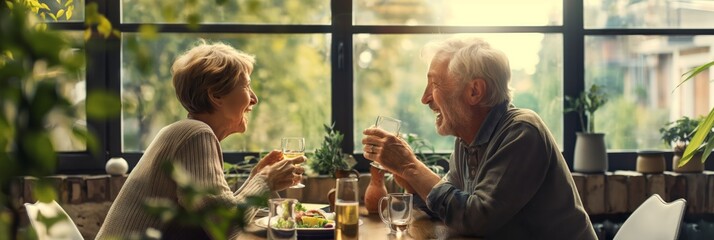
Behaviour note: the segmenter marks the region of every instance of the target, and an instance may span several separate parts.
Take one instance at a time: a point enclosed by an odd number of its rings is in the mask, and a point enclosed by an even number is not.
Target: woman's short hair
[[[215,97],[221,97],[226,95],[232,91],[238,84],[242,80],[247,81],[249,75],[252,73],[255,60],[254,56],[247,54],[228,45],[219,42],[213,43],[208,43],[204,40],[200,40],[197,45],[184,53],[176,59],[172,66],[173,83],[177,97],[180,102],[187,111],[192,114],[207,113],[211,113],[215,110],[209,98],[209,94]]]
[[[506,55],[501,51],[492,47],[489,43],[482,39],[478,38],[471,38],[456,37],[437,42],[431,43],[426,46],[422,52],[422,57],[429,59],[437,55],[442,55],[451,58],[448,68],[449,74],[465,82],[470,80],[479,78],[485,80],[488,87],[485,98],[483,102],[483,106],[492,106],[504,102],[510,102],[512,98],[512,93],[509,85],[511,74],[509,61]]]

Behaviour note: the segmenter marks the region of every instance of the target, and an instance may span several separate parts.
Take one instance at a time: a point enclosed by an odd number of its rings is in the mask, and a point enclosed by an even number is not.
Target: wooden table
[[[388,239],[408,239],[459,239],[453,237],[448,228],[439,220],[431,219],[423,212],[419,210],[414,210],[413,220],[409,227],[407,234],[403,234],[399,236],[393,234],[389,234],[389,230],[386,224],[383,223],[378,214],[368,214],[365,208],[361,206],[360,211],[360,219],[365,223],[359,227],[359,239],[371,240]],[[261,240],[267,238],[267,232],[264,228],[258,227],[252,222],[237,239],[243,240]]]

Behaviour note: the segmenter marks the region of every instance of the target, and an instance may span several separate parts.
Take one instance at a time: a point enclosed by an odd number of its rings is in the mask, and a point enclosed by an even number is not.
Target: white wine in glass
[[[378,116],[375,125],[376,128],[379,128],[393,134],[398,137],[401,123],[401,121],[397,119],[384,116]],[[379,163],[372,161],[370,164],[374,167],[379,168],[377,169],[385,170]]]
[[[302,137],[284,137],[281,141],[282,152],[284,159],[290,159],[304,155],[305,147],[305,139]],[[306,186],[300,182],[295,185],[289,188],[303,188]]]

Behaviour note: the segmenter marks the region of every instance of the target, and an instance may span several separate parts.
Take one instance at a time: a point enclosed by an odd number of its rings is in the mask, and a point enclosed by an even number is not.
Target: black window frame
[[[332,87],[332,119],[335,123],[335,128],[344,133],[343,152],[353,153],[358,162],[356,169],[362,172],[368,171],[369,164],[360,153],[355,153],[354,138],[353,108],[343,106],[353,106],[353,35],[358,34],[422,34],[445,33],[562,33],[563,45],[563,93],[567,96],[575,96],[584,89],[584,41],[586,36],[643,35],[714,35],[714,29],[678,29],[668,28],[646,29],[584,29],[583,0],[563,0],[563,24],[556,26],[508,26],[504,27],[430,26],[353,25],[352,0],[331,0],[331,23],[310,25],[264,24],[200,24],[199,30],[191,30],[183,24],[152,24],[160,27],[160,33],[264,33],[287,34],[314,33],[330,34],[332,38],[331,49]],[[99,154],[94,155],[87,151],[59,153],[58,173],[78,173],[87,174],[96,173],[104,173],[104,164],[111,157],[123,157],[129,161],[131,167],[135,166],[142,154],[138,152],[122,152],[122,138],[121,117],[106,120],[89,120],[88,125],[100,142],[101,149]],[[121,40],[113,37],[107,39],[95,37],[86,44],[100,47],[87,48],[87,91],[106,89],[120,96],[121,86]],[[114,28],[123,33],[137,33],[141,24],[133,23],[121,23],[121,0],[87,0],[85,4],[97,2],[100,12],[108,18]],[[571,168],[575,141],[575,133],[581,130],[575,113],[563,114],[563,155]],[[636,152],[627,151],[615,152],[608,152],[610,170],[635,170]],[[53,29],[84,31],[84,22],[48,23]],[[225,152],[226,159],[241,159],[247,156],[258,156],[258,152]],[[714,161],[708,161],[705,169],[713,169]],[[667,152],[667,158],[671,158],[672,152]]]

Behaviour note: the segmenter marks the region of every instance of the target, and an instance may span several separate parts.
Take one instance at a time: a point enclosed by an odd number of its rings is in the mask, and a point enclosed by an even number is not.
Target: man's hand
[[[383,168],[395,174],[402,174],[396,170],[404,169],[405,166],[419,162],[407,142],[402,139],[379,128],[368,128],[363,131],[364,136],[362,142],[364,145],[364,155],[366,159],[374,161],[381,164]]]

